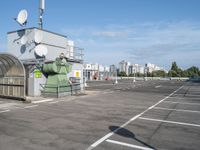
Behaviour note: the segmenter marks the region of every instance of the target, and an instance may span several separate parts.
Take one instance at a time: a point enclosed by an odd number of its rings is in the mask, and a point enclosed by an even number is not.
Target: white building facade
[[[165,70],[163,68],[156,65],[154,64],[149,63],[145,64],[145,70],[150,73],[154,72],[152,71]]]
[[[125,72],[127,76],[128,74],[129,76],[129,70],[130,62],[124,61],[126,60],[124,60],[120,62],[119,65],[119,72]]]
[[[106,66],[101,65],[97,63],[93,64],[94,63],[86,63],[88,64],[84,64],[84,76],[86,79],[87,80],[102,80],[109,76],[110,68]]]

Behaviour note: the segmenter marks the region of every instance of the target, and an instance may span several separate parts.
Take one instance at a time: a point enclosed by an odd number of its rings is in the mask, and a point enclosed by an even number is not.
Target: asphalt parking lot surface
[[[163,150],[199,150],[200,144],[200,83],[196,82],[170,81],[138,81],[134,83],[132,80],[120,80],[118,85],[113,84],[113,81],[104,81],[88,82],[88,86],[86,89],[86,95],[62,98],[62,99],[45,100],[41,103],[24,104],[18,101],[13,101],[0,99],[0,149],[5,150],[83,150],[131,150],[135,149],[150,150],[154,149]]]

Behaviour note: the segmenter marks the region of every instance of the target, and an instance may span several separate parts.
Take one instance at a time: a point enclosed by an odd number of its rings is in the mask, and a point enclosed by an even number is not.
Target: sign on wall
[[[79,78],[81,77],[81,71],[79,70],[74,70],[74,77]]]
[[[34,77],[37,78],[41,78],[42,77],[42,73],[39,69],[35,69],[34,72]]]

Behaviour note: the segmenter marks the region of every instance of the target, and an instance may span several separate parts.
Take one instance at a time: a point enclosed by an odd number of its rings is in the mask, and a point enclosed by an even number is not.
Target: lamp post
[[[87,64],[84,64],[84,70],[85,74],[84,79],[84,86],[87,87],[87,82],[86,84],[87,78],[87,68],[86,70]]]
[[[135,77],[136,77],[135,73],[136,75],[136,71],[134,67],[134,73],[133,82],[136,82]]]
[[[147,68],[145,68],[145,73],[144,71],[145,77],[145,81],[147,81]]]
[[[118,84],[117,75],[117,70],[116,68],[116,73],[115,84]]]

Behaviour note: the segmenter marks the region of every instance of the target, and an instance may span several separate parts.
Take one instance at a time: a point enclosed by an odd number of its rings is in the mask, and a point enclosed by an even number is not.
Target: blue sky
[[[85,49],[85,61],[87,62],[100,63],[106,65],[115,64],[124,59],[133,63],[137,63],[144,65],[147,61],[169,69],[172,61],[177,61],[178,65],[183,68],[187,68],[193,65],[200,67],[200,0],[56,0],[46,0],[46,8],[44,16],[44,28],[56,32],[67,35],[71,39],[75,41],[76,45]],[[0,51],[6,51],[6,33],[9,31],[16,30],[20,28],[12,19],[16,16],[19,10],[26,8],[29,13],[27,27],[37,26],[38,6],[38,0],[2,0],[0,3]]]

